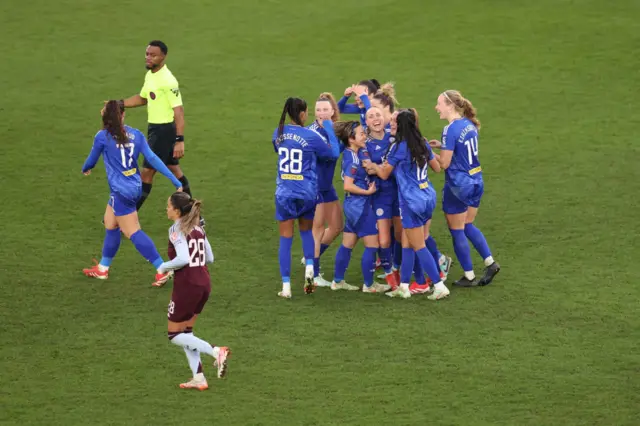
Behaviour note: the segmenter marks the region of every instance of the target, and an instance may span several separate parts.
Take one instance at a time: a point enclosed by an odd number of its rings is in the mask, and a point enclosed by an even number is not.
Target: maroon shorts
[[[209,288],[199,286],[179,287],[174,286],[171,299],[168,308],[168,320],[174,322],[182,322],[190,320],[193,316],[201,313],[209,297],[210,292]]]

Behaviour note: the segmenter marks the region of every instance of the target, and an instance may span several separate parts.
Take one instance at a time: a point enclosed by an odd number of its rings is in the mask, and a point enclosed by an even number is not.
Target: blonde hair
[[[334,112],[331,118],[331,119],[334,123],[340,119],[340,115],[337,103],[332,93],[328,92],[324,92],[319,95],[317,101],[328,101],[331,105]]]
[[[456,111],[466,118],[473,122],[474,125],[479,129],[481,128],[481,124],[477,116],[477,112],[475,108],[472,103],[468,99],[464,98],[460,92],[456,90],[445,90],[442,94],[448,104],[453,104]]]
[[[379,100],[383,106],[389,107],[390,112],[394,112],[394,111],[399,104],[396,98],[396,92],[394,82],[390,81],[391,82],[384,83],[372,98]]]
[[[199,223],[201,215],[201,209],[202,203],[200,200],[194,199],[187,193],[183,192],[175,192],[170,198],[172,206],[180,212],[180,216],[179,231],[183,233],[185,236],[190,234],[191,232]]]

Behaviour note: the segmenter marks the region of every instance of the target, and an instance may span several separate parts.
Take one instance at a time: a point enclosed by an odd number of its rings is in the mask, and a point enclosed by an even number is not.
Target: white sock
[[[185,347],[183,347],[184,350],[188,360],[189,366],[192,371],[193,377],[195,378],[198,373],[198,369],[201,362],[200,356],[200,352],[196,350],[192,350],[188,349]]]
[[[472,281],[476,278],[475,277],[474,271],[465,271],[464,274],[467,279],[471,281]]]
[[[494,263],[494,260],[492,256],[488,256],[484,261],[485,266],[489,266]]]
[[[291,286],[290,282],[284,282],[282,288],[282,292],[285,293],[291,293]]]
[[[196,373],[193,378],[194,379],[198,382],[201,382],[206,380],[204,374],[202,373]]]
[[[220,350],[220,348],[216,346],[214,346],[213,349],[213,355],[216,359],[218,357]]]
[[[213,347],[207,342],[197,337],[191,333],[180,333],[173,338],[171,342],[175,344],[191,350],[197,350],[201,353],[203,353],[213,357],[214,355],[213,351]]]
[[[446,287],[442,281],[441,281],[435,284],[435,290],[442,290],[446,289]]]
[[[109,270],[109,266],[105,266],[100,264],[98,265],[98,269],[100,272],[104,272]]]
[[[404,290],[409,291],[409,284],[405,283],[401,283],[400,287]]]

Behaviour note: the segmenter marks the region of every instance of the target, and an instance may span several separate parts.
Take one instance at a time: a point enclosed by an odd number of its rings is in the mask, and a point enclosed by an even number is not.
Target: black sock
[[[183,188],[183,192],[185,192],[189,194],[191,197],[191,193],[188,179],[187,179],[186,175],[183,175],[179,180],[182,184]]]
[[[142,186],[142,194],[140,198],[137,203],[137,208],[135,209],[139,210],[149,195],[151,191],[152,187],[152,183],[144,183],[143,181]]]

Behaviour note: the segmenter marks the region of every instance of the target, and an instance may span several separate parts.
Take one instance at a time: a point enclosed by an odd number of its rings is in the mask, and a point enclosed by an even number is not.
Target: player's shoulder
[[[131,127],[127,125],[125,125],[125,130],[128,138],[130,142],[136,145],[142,144],[145,140],[145,136],[144,135],[139,129]]]
[[[185,239],[185,237],[181,230],[180,230],[178,222],[175,222],[169,229],[168,233],[170,242],[173,244],[183,239]]]
[[[346,162],[357,164],[361,163],[360,162],[359,155],[360,154],[355,152],[348,148],[344,150],[343,157],[344,158]]]
[[[97,131],[94,137],[94,139],[99,140],[104,140],[107,136],[107,130],[105,129],[101,129]]]

